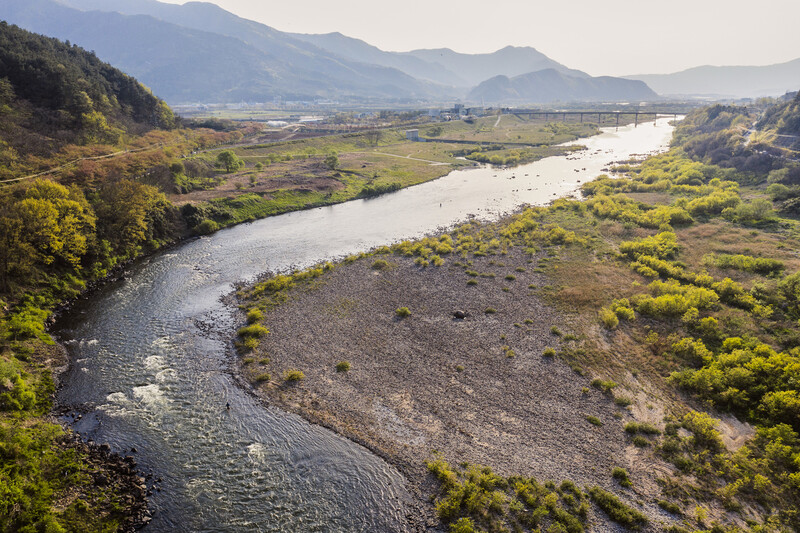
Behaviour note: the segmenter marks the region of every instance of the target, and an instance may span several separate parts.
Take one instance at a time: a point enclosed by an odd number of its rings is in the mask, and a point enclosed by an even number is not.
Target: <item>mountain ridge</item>
[[[498,75],[513,77],[550,69],[575,79],[592,79],[588,74],[566,67],[531,47],[508,46],[494,52],[481,54],[463,54],[447,48],[413,50],[409,52],[386,52],[363,41],[335,33],[316,35],[289,34],[255,21],[245,19],[207,2],[190,2],[180,5],[148,0],[5,0],[0,6],[0,16],[29,30],[74,42],[97,53],[101,58],[136,77],[170,103],[223,102],[332,99],[341,101],[427,103],[463,99],[480,84]],[[598,88],[620,85],[593,82],[584,85]],[[583,95],[588,99],[607,100],[607,91],[594,97]]]
[[[743,97],[777,96],[800,86],[800,58],[785,62],[761,66],[738,65],[727,66],[703,65],[668,74],[647,74],[623,76],[623,78],[643,81],[655,91],[664,95],[691,95]]]
[[[265,100],[277,96],[300,99],[327,97],[395,98],[427,98],[437,96],[437,88],[396,70],[348,62],[289,45],[284,46],[276,39],[276,50],[270,50],[266,43],[271,38],[267,30],[261,43],[249,44],[235,37],[174,24],[148,15],[125,15],[117,12],[83,11],[49,0],[9,0],[0,5],[0,16],[29,30],[72,41],[96,52],[105,60],[134,75],[167,100],[171,102]],[[229,14],[227,21],[238,20],[243,25],[270,28]],[[211,4],[193,3],[189,8],[213,9],[228,13]]]
[[[496,104],[529,103],[547,103],[559,101],[638,101],[658,98],[657,94],[650,89],[644,82],[611,77],[580,77],[570,76],[552,69],[546,69],[509,78],[508,76],[500,75],[485,81],[473,89],[468,96],[468,100]]]

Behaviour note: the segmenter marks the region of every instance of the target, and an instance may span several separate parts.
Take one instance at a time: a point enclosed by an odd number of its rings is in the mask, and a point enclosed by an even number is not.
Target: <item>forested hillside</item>
[[[140,517],[143,499],[134,469],[72,440],[60,426],[48,422],[54,388],[51,369],[65,364],[64,357],[45,330],[46,321],[58,304],[78,295],[88,284],[106,276],[114,266],[179,238],[185,227],[178,211],[154,184],[159,175],[166,174],[166,187],[174,187],[175,175],[168,168],[185,152],[241,138],[241,131],[215,131],[207,129],[175,129],[178,123],[170,108],[137,81],[80,48],[0,23],[0,459],[0,531],[128,531]]]
[[[167,105],[134,79],[74,45],[28,32],[3,21],[0,25],[0,109],[3,119],[0,123],[0,139],[4,143],[0,163],[10,167],[26,154],[49,155],[67,144],[118,144],[125,135],[140,134],[154,128],[170,129],[176,126],[176,119]]]
[[[770,132],[774,134],[773,140],[779,145],[795,151],[794,158],[800,157],[800,114],[800,90],[794,96],[787,101],[772,107],[765,112],[763,117],[759,120],[758,125],[759,129]]]

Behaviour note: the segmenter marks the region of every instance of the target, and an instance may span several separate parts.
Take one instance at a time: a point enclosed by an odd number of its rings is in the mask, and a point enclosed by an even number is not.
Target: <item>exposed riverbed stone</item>
[[[296,290],[287,302],[269,311],[263,321],[271,333],[264,338],[254,360],[269,356],[268,366],[242,365],[259,391],[276,403],[363,444],[398,467],[406,475],[426,514],[425,524],[437,523],[428,499],[439,487],[426,470],[425,462],[436,449],[449,461],[488,465],[501,475],[519,474],[545,480],[571,480],[582,486],[596,485],[615,490],[610,473],[614,466],[630,467],[624,461],[627,446],[622,419],[610,396],[589,387],[590,378],[577,373],[560,359],[541,356],[544,349],[562,342],[549,333],[553,325],[571,333],[569,320],[544,304],[530,288],[548,283],[521,252],[513,250],[506,256],[475,258],[469,268],[495,277],[481,277],[477,285],[466,285],[470,278],[451,256],[444,266],[421,268],[409,258],[392,257],[398,267],[374,273],[371,257],[336,268],[310,290]],[[280,376],[290,369],[303,370],[305,379],[288,388],[279,382],[255,383],[258,371]],[[592,513],[593,531],[617,530],[602,513]],[[489,308],[497,312],[471,314],[469,320],[457,319],[456,311]],[[412,314],[398,321],[395,309],[407,306]],[[349,361],[349,372],[336,372],[337,361]],[[587,421],[588,416],[597,417],[604,423],[600,427]]]

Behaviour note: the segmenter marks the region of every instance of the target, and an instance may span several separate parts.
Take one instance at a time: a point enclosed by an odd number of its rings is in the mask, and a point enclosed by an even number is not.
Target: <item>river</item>
[[[470,216],[491,220],[526,203],[540,205],[571,192],[613,162],[666,148],[673,128],[662,118],[658,122],[607,130],[595,137],[575,141],[588,149],[568,156],[549,158],[512,169],[481,168],[456,171],[443,178],[376,198],[277,216],[219,231],[137,262],[126,280],[108,284],[60,320],[58,334],[70,352],[71,364],[57,395],[57,404],[68,413],[62,418],[85,438],[108,443],[115,452],[134,455],[141,469],[159,479],[149,503],[155,515],[146,531],[310,531],[405,531],[409,496],[404,479],[396,469],[362,447],[277,408],[265,406],[236,382],[232,335],[238,325],[236,310],[220,301],[239,282],[251,280],[263,272],[301,267],[452,226]]]

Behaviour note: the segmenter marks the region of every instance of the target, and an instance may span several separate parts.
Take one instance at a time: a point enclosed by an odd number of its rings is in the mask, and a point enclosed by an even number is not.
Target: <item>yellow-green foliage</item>
[[[753,419],[777,424],[784,423],[800,430],[800,382],[796,379],[800,374],[800,348],[794,348],[788,351],[778,352],[771,347],[754,339],[733,337],[725,340],[719,352],[712,355],[706,350],[698,350],[704,366],[698,369],[687,369],[673,374],[672,378],[676,383],[693,391],[723,408],[736,411]],[[681,345],[683,351],[689,350],[689,345]]]
[[[612,309],[606,308],[602,308],[598,314],[600,320],[604,327],[608,329],[615,329],[619,323],[619,319],[616,313]]]
[[[291,369],[286,371],[284,375],[284,380],[287,382],[297,382],[305,379],[305,375],[301,370]]]
[[[614,314],[620,319],[628,320],[630,321],[635,319],[635,314],[630,302],[628,299],[619,299],[613,301],[609,307]]]
[[[731,269],[767,275],[779,273],[785,269],[784,263],[776,259],[756,257],[740,254],[731,255],[727,254],[709,254],[703,257],[704,264],[724,269]]]
[[[246,295],[252,305],[261,309],[272,307],[284,302],[288,299],[288,294],[291,289],[297,286],[307,284],[319,278],[335,267],[330,263],[326,263],[304,270],[292,273],[287,275],[281,274],[276,275],[262,282],[258,283],[249,290]]]
[[[21,364],[11,359],[10,360],[0,356],[0,411],[32,411],[36,405],[36,395],[27,381],[30,377],[23,369]]]
[[[620,244],[620,252],[626,255],[630,258],[635,259],[643,255],[652,256],[661,259],[666,259],[674,257],[680,248],[677,243],[676,235],[672,232],[661,232],[653,236],[633,241],[625,241]]]
[[[643,227],[656,229],[666,225],[675,226],[689,224],[693,221],[684,208],[676,206],[665,206],[653,207],[636,201],[622,194],[611,196],[600,195],[588,200],[587,204],[595,215],[601,218],[607,218],[636,224]]]
[[[586,495],[572,482],[566,481],[557,486],[551,482],[542,485],[536,479],[516,476],[504,478],[494,473],[487,467],[465,464],[459,469],[455,469],[438,456],[436,459],[427,463],[428,469],[441,483],[441,495],[436,504],[437,513],[444,522],[450,524],[450,531],[499,533],[505,531],[514,523],[529,529],[547,531],[566,531],[572,533],[583,533],[589,508]]]
[[[677,280],[662,281],[657,280],[648,285],[653,296],[647,295],[638,296],[634,302],[637,311],[643,314],[651,316],[677,317],[685,314],[689,309],[694,308],[700,310],[712,308],[718,303],[719,297],[715,291],[706,288],[680,284]]]
[[[761,305],[755,297],[744,289],[742,285],[728,278],[724,279],[711,285],[711,287],[719,296],[722,301],[730,305],[751,311],[757,316],[765,318],[772,314],[772,308],[768,305]]]
[[[264,315],[262,311],[257,308],[253,308],[248,311],[247,316],[247,320],[248,324],[254,324],[261,321]]]
[[[662,259],[646,255],[639,255],[637,260],[631,263],[630,268],[646,277],[655,277],[660,276],[669,279],[673,279],[683,281],[690,283],[695,283],[696,277],[694,274],[686,271],[683,267]]]
[[[672,350],[674,354],[689,364],[699,366],[712,360],[713,354],[705,345],[701,340],[689,338],[684,338],[672,345]]]
[[[758,198],[745,203],[740,203],[734,206],[726,208],[722,212],[722,216],[727,219],[745,225],[761,225],[774,222],[777,220],[772,206],[772,202],[763,198]]]
[[[737,192],[731,191],[716,190],[707,195],[689,201],[685,208],[694,216],[706,216],[721,214],[725,209],[734,207],[739,204],[741,200]]]
[[[667,436],[658,448],[659,454],[671,462],[683,472],[693,474],[700,482],[701,490],[709,497],[718,498],[727,510],[741,509],[744,501],[750,500],[775,511],[770,520],[778,531],[796,531],[796,509],[800,496],[800,440],[796,431],[786,424],[756,428],[756,435],[736,452],[732,454],[725,449],[718,428],[718,421],[706,414],[692,411],[685,415],[680,424],[691,435],[683,438],[677,434],[677,424],[667,423]]]
[[[264,336],[268,334],[269,330],[261,324],[253,324],[240,328],[237,333],[240,337],[245,338],[251,337],[252,338],[259,338]]]
[[[621,524],[632,530],[638,530],[649,522],[647,517],[638,511],[626,505],[611,493],[596,486],[589,489],[588,493],[591,498],[612,520]]]

